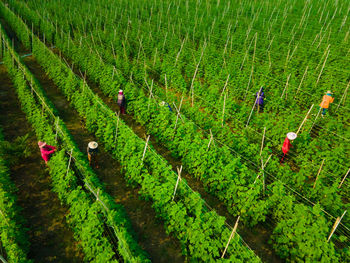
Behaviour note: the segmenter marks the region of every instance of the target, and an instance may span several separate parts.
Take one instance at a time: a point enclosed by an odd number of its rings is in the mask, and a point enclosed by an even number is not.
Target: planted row
[[[114,230],[113,235],[116,235],[118,239],[118,252],[126,262],[149,262],[145,253],[139,247],[132,234],[131,225],[122,206],[115,204],[114,200],[108,195],[101,191],[99,191],[104,189],[94,173],[89,167],[83,155],[75,144],[63,122],[53,117],[52,113],[56,111],[45,97],[40,87],[34,77],[22,63],[16,53],[12,49],[5,52],[5,63],[16,85],[19,98],[22,104],[22,108],[33,126],[39,139],[55,144],[60,143],[59,151],[48,163],[53,182],[53,189],[58,195],[61,201],[70,207],[70,213],[68,217],[68,221],[75,231],[77,239],[80,240],[84,251],[86,260],[96,262],[117,262],[116,257],[116,250],[110,240],[104,236],[105,229],[104,222]],[[88,185],[93,193],[98,193],[99,202],[92,202],[90,192],[83,189],[80,185]],[[73,150],[72,155],[74,159],[72,165],[76,169],[67,171],[68,157],[66,153]],[[36,100],[33,96],[33,90],[37,95]],[[42,115],[42,106],[45,110],[45,114]],[[58,139],[57,142],[55,136],[57,130]],[[84,176],[79,178],[77,172]],[[27,85],[31,81],[31,88]]]

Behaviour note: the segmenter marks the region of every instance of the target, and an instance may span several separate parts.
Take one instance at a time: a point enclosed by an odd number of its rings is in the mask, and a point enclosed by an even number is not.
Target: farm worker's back
[[[334,100],[333,96],[332,98],[330,93],[327,93],[327,94],[323,96],[322,102],[320,103],[320,107],[323,108],[328,109],[330,104],[331,102],[332,104]]]
[[[290,149],[291,145],[290,140],[286,137],[282,147],[282,150],[284,154],[287,154]]]
[[[38,144],[38,145],[40,149],[41,155],[45,162],[46,163],[50,160],[51,154],[55,152],[56,151],[56,147],[48,145],[44,142],[39,141]]]

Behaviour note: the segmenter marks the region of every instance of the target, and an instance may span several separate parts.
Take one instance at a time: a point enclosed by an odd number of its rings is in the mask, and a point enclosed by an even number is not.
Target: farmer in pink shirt
[[[56,151],[56,147],[48,145],[44,142],[39,141],[38,144],[38,145],[40,149],[41,155],[44,160],[46,165],[50,158],[52,154]]]

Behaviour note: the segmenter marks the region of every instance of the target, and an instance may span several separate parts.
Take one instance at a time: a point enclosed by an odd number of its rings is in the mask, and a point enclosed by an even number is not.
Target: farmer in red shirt
[[[285,159],[286,154],[288,153],[291,147],[291,141],[293,141],[297,136],[297,134],[293,132],[288,132],[282,147],[282,157],[280,163],[283,163]]]
[[[44,142],[39,141],[38,144],[38,145],[40,149],[41,155],[44,160],[46,165],[50,158],[52,154],[56,151],[56,147],[48,145]]]

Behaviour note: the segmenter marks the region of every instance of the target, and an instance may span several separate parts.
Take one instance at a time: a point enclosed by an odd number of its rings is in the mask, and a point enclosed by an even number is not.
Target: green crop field
[[[342,0],[148,0],[50,0],[2,0],[0,4],[0,63],[0,262],[234,262],[350,262],[349,172],[350,168],[350,1]],[[87,146],[90,141],[98,142],[98,165],[88,165]],[[57,148],[45,166],[37,142],[42,141]],[[297,135],[286,154],[285,147],[290,131]],[[120,89],[124,92],[126,114],[120,104]],[[328,109],[321,101],[332,98]],[[259,99],[263,90],[263,103]]]

